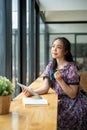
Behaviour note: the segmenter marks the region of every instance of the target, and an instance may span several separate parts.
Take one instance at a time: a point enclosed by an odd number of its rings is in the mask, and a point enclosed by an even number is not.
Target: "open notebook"
[[[45,99],[33,90],[25,85],[21,84],[22,83],[18,83],[16,84],[22,88],[26,89],[27,90],[33,95],[36,97],[24,97],[23,99],[23,103],[26,105],[48,105],[48,103],[46,99]]]

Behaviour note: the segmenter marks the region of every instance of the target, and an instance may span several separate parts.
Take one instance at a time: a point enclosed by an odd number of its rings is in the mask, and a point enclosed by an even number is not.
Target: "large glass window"
[[[44,54],[45,56],[44,52],[46,51],[44,51],[45,47],[44,48],[45,42],[45,38],[44,40],[45,36],[45,27],[44,23],[41,18],[40,16],[40,70],[39,74],[41,74],[44,70],[44,61],[45,59]]]
[[[18,0],[12,0],[12,81],[15,87],[15,97],[18,92],[18,89],[16,88],[16,84],[20,77],[19,75],[21,73],[19,71],[21,70],[19,69],[20,67],[20,63],[19,65],[20,61],[20,57],[19,59],[20,55],[20,52],[18,38]]]
[[[29,80],[29,0],[27,0],[26,3],[27,6],[26,11],[26,17],[27,15],[26,20],[26,37],[27,41],[26,39],[27,45],[27,69],[26,80],[26,84],[28,84]]]
[[[81,71],[87,71],[87,34],[83,35],[85,34],[82,34],[78,35],[80,34],[76,35],[76,56],[77,58],[76,59],[78,64]]]
[[[39,21],[38,23],[39,19],[38,17],[39,15],[39,10],[37,2],[35,1],[29,0],[31,1],[27,0],[27,85],[28,85],[34,81],[38,76],[39,66]]]

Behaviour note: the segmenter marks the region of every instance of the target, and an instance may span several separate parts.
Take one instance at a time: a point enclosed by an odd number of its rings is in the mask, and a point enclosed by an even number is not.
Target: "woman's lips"
[[[57,55],[57,53],[52,53],[53,55]]]

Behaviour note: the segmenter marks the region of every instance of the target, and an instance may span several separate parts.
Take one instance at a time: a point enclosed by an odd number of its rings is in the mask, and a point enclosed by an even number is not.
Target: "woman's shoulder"
[[[45,70],[44,71],[44,76],[49,77],[50,69],[51,71],[52,62],[49,62],[46,66]]]
[[[46,65],[47,66],[45,67],[50,69],[51,68],[53,64],[52,61],[48,61],[50,62]]]
[[[69,62],[68,65],[70,67],[77,67],[77,64],[73,61],[74,62]]]
[[[50,62],[46,65],[48,66],[52,66],[53,64],[53,62],[52,61],[48,61]]]
[[[73,70],[79,70],[77,65],[76,62],[72,61],[74,62],[69,62],[67,67],[71,70],[75,69]]]

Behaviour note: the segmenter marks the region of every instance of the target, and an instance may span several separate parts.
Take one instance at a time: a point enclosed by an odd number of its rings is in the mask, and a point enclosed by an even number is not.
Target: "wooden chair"
[[[83,71],[85,72],[81,72],[80,75],[80,84],[85,91],[87,92],[87,71]]]

